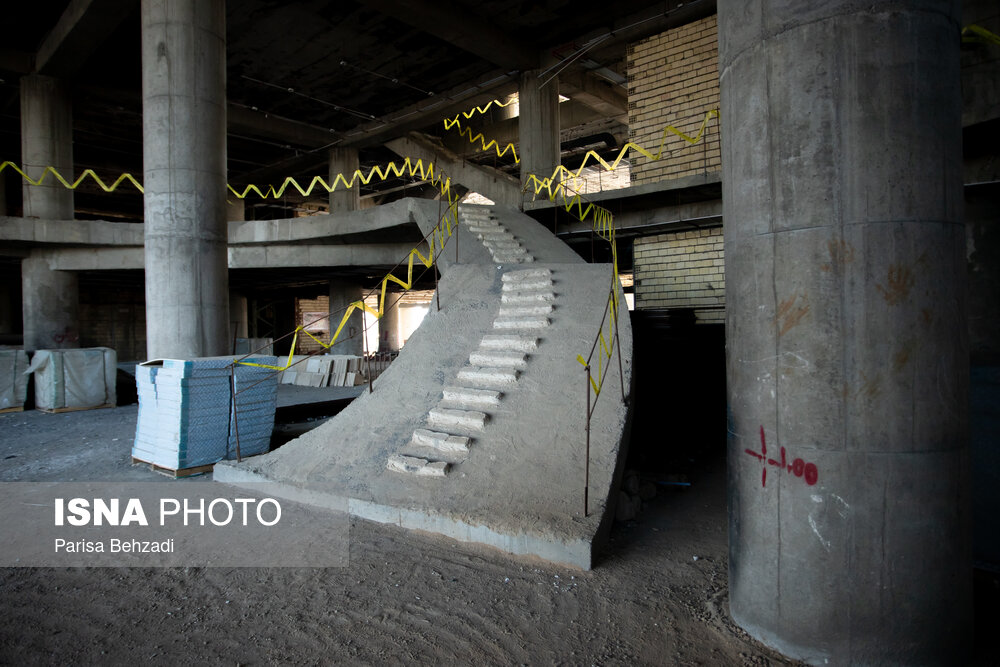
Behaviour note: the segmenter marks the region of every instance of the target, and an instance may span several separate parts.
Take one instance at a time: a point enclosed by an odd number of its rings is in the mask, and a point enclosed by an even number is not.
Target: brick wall
[[[724,322],[725,289],[722,227],[665,234],[636,239],[633,247],[636,308],[694,308],[699,323]]]
[[[708,111],[719,108],[717,25],[714,15],[629,45],[628,50],[629,139],[655,154],[658,150],[663,136],[663,127],[670,124],[692,137],[697,133]],[[654,161],[633,152],[631,172],[632,184],[636,185],[721,170],[719,120],[713,117],[709,122],[705,135],[699,143],[692,145],[672,134],[668,135],[661,160]]]
[[[308,328],[310,332],[325,343],[329,342],[330,337],[329,324],[329,318],[313,322],[316,318],[315,313],[329,313],[329,297],[321,295],[314,299],[296,298],[296,326],[313,324]],[[295,354],[306,354],[323,351],[324,347],[300,331]]]

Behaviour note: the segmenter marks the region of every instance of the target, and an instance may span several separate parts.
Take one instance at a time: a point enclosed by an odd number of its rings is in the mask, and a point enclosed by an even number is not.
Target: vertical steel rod
[[[367,337],[367,328],[364,324],[364,311],[362,308],[362,320],[363,342],[363,346],[368,372],[369,393],[373,393],[373,389],[371,367],[371,359],[368,348]]]
[[[238,421],[236,399],[235,370],[236,364],[231,364],[231,384],[232,398],[233,420],[236,442],[236,446],[237,462],[242,462],[238,426]]]
[[[589,475],[590,453],[591,410],[590,396],[591,382],[591,374],[589,364],[586,368],[586,433],[585,479],[584,498],[584,517],[589,517]]]

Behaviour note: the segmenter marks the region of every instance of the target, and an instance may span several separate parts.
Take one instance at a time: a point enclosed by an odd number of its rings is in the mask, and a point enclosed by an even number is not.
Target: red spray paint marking
[[[816,485],[818,479],[818,469],[815,464],[805,462],[799,458],[788,464],[785,447],[780,447],[781,457],[780,461],[767,457],[767,450],[764,430],[762,425],[760,428],[761,452],[757,452],[747,448],[745,452],[758,459],[762,466],[762,487],[766,487],[767,471],[767,466],[775,466],[778,470],[792,474],[797,477],[803,477],[808,486]]]

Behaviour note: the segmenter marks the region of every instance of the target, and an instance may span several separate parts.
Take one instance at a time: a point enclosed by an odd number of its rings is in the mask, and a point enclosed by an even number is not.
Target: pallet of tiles
[[[231,356],[184,360],[166,359],[145,362],[135,367],[139,402],[139,411],[132,455],[134,459],[168,470],[181,471],[213,464],[222,459],[236,458],[232,384],[235,378],[242,455],[267,451],[274,416],[277,376],[271,369],[238,365],[233,369]],[[246,360],[274,366],[276,357],[260,355]]]

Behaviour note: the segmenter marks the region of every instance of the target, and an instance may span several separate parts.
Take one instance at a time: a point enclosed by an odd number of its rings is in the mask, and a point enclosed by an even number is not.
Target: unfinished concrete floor
[[[506,555],[497,550],[359,520],[351,521],[349,566],[344,568],[70,569],[0,568],[0,664],[478,664],[557,664],[784,665],[790,662],[755,642],[732,624],[727,611],[727,545],[724,459],[714,457],[695,464],[691,487],[655,497],[634,522],[615,525],[608,548],[590,573]],[[52,416],[34,411],[0,415],[0,476],[1,480],[81,479],[170,481],[128,461],[137,408],[125,407]],[[999,664],[1000,656],[990,634],[979,645],[976,665]]]
[[[731,625],[726,610],[725,468],[716,462],[689,490],[657,497],[637,520],[614,530],[608,552],[590,573],[505,555],[500,551],[359,520],[351,521],[350,567],[323,569],[2,569],[0,575],[0,664],[123,664],[396,664],[400,663],[507,664],[788,664]],[[33,412],[0,415],[0,475],[1,479],[167,479],[128,463],[136,412],[134,405],[111,409],[56,415]],[[52,463],[77,459],[79,466]]]

